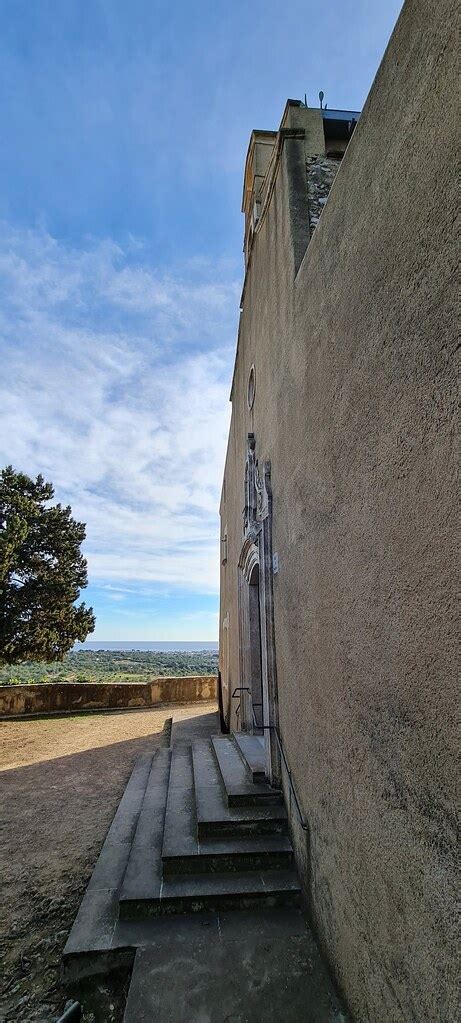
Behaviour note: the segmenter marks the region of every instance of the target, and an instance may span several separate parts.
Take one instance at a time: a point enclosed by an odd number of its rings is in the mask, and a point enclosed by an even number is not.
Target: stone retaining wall
[[[68,713],[101,709],[122,709],[149,708],[160,704],[177,703],[193,703],[217,699],[217,680],[215,676],[188,676],[186,677],[160,677],[147,682],[129,682],[103,683],[99,682],[49,683],[9,686],[0,686],[0,717],[35,714]]]

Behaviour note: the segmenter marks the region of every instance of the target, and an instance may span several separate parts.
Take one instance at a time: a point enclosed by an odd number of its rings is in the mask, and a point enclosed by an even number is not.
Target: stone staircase
[[[293,905],[299,901],[300,887],[293,864],[292,846],[287,834],[287,819],[281,793],[275,791],[265,782],[254,783],[236,744],[228,736],[218,736],[202,744],[160,753],[153,766],[127,865],[119,900],[119,914],[121,919],[142,919],[163,914],[246,908],[256,905]],[[150,849],[149,869],[145,868],[146,850]],[[156,825],[154,837],[152,830],[153,819]]]
[[[190,1021],[200,1019],[215,980],[202,990],[200,1007],[194,1016],[186,979],[180,992],[174,964],[186,948],[201,949],[205,959],[218,955],[217,946],[229,939],[234,945],[239,933],[243,942],[254,934],[249,951],[251,955],[262,936],[266,941],[299,939],[305,955],[307,926],[300,910],[300,890],[282,795],[265,781],[263,744],[258,737],[217,735],[207,739],[159,751],[151,757],[142,756],[136,764],[97,863],[64,951],[64,975],[70,990],[78,993],[80,982],[117,970],[133,971],[124,1019],[126,1023],[147,1019]],[[163,980],[169,968],[177,990],[177,1005],[185,998],[184,1011],[168,1009]],[[161,990],[156,982],[146,986],[144,977],[158,968],[159,957],[165,959]],[[343,1016],[327,1015],[311,1019],[340,1020]],[[228,1018],[217,1010],[212,1021]],[[327,984],[328,998],[335,998]]]

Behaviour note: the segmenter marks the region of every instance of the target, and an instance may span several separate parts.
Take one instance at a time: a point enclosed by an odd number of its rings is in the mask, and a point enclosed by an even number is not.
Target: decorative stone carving
[[[245,502],[243,516],[243,524],[244,536],[246,536],[254,524],[256,517],[257,498],[256,485],[255,434],[249,433],[247,439],[247,450],[245,470]]]
[[[259,521],[263,521],[270,514],[271,508],[271,496],[272,496],[270,479],[271,471],[271,465],[270,461],[265,461],[263,467],[263,471],[261,475],[260,472],[258,462],[256,462],[256,471],[255,482],[257,494],[257,517]]]
[[[247,439],[247,452],[245,470],[245,502],[243,516],[243,531],[245,539],[250,531],[255,532],[255,528],[270,514],[271,506],[271,486],[270,482],[271,468],[270,461],[264,461],[262,472],[255,456],[255,433],[249,433]]]
[[[278,723],[278,713],[272,583],[272,509],[271,462],[266,460],[260,468],[255,454],[256,442],[254,433],[248,433],[245,469],[245,494],[243,516],[243,541],[239,559],[239,620],[240,684],[242,688],[242,725],[244,729],[253,730],[253,723],[251,694],[254,663],[250,605],[250,595],[254,570],[258,569],[260,636],[259,652],[262,691],[263,731],[265,742],[267,775],[273,783],[278,780],[280,771],[279,755],[274,730]]]

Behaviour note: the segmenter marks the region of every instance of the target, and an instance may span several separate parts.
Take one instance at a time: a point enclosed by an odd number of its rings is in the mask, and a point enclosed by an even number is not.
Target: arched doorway
[[[245,505],[243,513],[243,528],[244,538],[238,564],[240,675],[240,718],[238,726],[245,731],[263,734],[266,757],[266,774],[271,783],[278,784],[280,773],[280,760],[277,742],[278,708],[273,603],[272,554],[272,500],[270,462],[264,462],[261,473],[255,455],[255,434],[249,434],[245,472]]]
[[[250,671],[249,683],[251,699],[252,730],[258,734],[262,733],[263,721],[262,657],[261,652],[261,626],[260,603],[259,568],[259,563],[254,565],[249,580],[249,619]]]

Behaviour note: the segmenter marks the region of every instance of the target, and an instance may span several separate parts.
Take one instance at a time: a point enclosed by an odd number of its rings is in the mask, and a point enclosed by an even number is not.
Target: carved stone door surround
[[[280,775],[279,752],[273,727],[278,727],[278,710],[273,601],[272,546],[272,507],[271,466],[269,461],[264,461],[261,470],[256,457],[256,441],[254,433],[248,433],[245,471],[245,502],[243,512],[243,541],[238,564],[239,573],[240,684],[243,688],[241,695],[242,727],[248,731],[253,731],[253,720],[251,694],[251,680],[252,660],[250,618],[250,584],[256,565],[259,570],[259,602],[261,643],[260,656],[262,686],[263,720],[266,756],[266,773],[271,783],[277,783]]]

